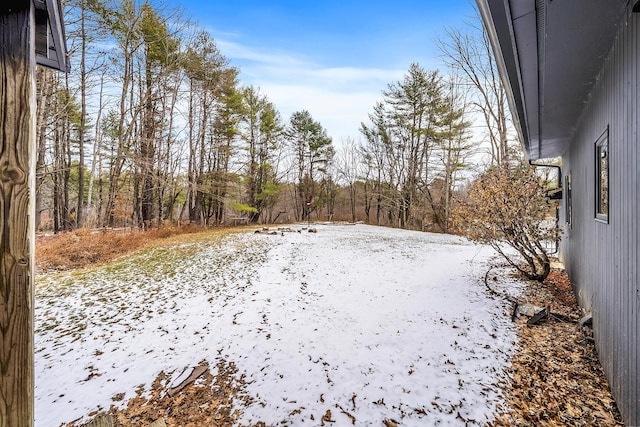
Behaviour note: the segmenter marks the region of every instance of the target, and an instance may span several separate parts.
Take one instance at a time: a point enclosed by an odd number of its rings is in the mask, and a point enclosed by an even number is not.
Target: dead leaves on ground
[[[552,316],[547,322],[532,327],[526,326],[526,319],[519,319],[519,348],[514,356],[510,370],[510,384],[507,388],[507,410],[491,425],[498,426],[590,426],[595,425],[622,426],[621,419],[599,362],[596,350],[587,330],[574,323],[555,321]],[[570,282],[565,273],[553,271],[544,283],[531,282],[526,297],[528,302],[542,306],[550,306],[552,312],[560,313],[577,321],[581,316]]]
[[[120,427],[146,427],[159,420],[163,420],[168,426],[197,427],[201,426],[220,427],[233,425],[238,421],[240,414],[238,410],[234,408],[234,400],[241,400],[247,405],[251,398],[243,393],[244,385],[242,378],[237,378],[237,369],[232,362],[220,361],[217,365],[217,372],[215,376],[208,370],[202,374],[197,381],[186,386],[171,397],[167,391],[167,385],[171,379],[169,375],[162,373],[156,378],[149,392],[139,388],[136,397],[128,401],[125,408],[119,409],[112,407],[108,412],[114,421],[114,425]],[[78,427],[74,422],[65,427]]]

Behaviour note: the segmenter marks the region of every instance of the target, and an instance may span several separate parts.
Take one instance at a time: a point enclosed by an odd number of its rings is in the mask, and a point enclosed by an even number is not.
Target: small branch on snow
[[[501,296],[493,289],[492,289],[488,282],[488,276],[490,272],[494,267],[493,264],[487,271],[484,277],[484,282],[486,287],[491,295],[496,296]]]
[[[492,288],[489,284],[488,276],[491,271],[495,266],[491,265],[489,269],[487,271],[484,277],[484,282],[487,289],[491,295],[498,297],[500,297],[512,303],[518,304],[516,303],[519,303],[515,299],[508,295],[507,294],[498,292]]]
[[[518,316],[518,308],[519,302],[515,299],[503,292],[503,293],[498,292],[492,288],[489,284],[488,278],[491,271],[495,266],[491,265],[487,271],[484,277],[484,282],[487,289],[490,294],[495,297],[499,297],[511,303],[512,303],[513,307],[512,311],[511,320],[514,321]]]

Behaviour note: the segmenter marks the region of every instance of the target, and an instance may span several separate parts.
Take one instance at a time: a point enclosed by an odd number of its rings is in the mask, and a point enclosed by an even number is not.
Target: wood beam
[[[27,0],[14,0],[2,6],[0,17],[0,427],[33,426],[34,420],[33,292],[34,226],[35,162],[35,76],[34,15],[32,2]]]

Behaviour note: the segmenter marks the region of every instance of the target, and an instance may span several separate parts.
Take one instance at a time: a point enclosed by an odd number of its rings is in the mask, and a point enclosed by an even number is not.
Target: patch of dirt
[[[544,283],[530,282],[526,292],[520,299],[541,307],[549,307],[552,314],[547,320],[537,325],[528,326],[526,316],[518,319],[519,348],[514,356],[509,373],[511,380],[507,388],[507,407],[492,425],[499,426],[589,426],[597,425],[624,426],[598,358],[591,331],[588,327],[581,327],[577,322],[583,315],[576,301],[571,283],[564,272],[553,270]],[[562,315],[554,317],[553,312]]]

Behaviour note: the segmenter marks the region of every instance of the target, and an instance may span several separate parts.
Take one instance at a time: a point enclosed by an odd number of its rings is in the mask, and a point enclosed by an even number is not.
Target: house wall
[[[571,174],[572,194],[572,222],[570,228],[566,223],[566,210],[563,203],[562,223],[565,227],[561,255],[569,275],[575,285],[580,305],[586,309],[592,309],[595,339],[601,362],[609,380],[613,393],[627,425],[640,425],[640,332],[640,286],[638,266],[640,262],[639,234],[640,204],[640,144],[638,130],[639,125],[640,77],[640,14],[631,12],[630,5],[589,100],[582,115],[570,147],[563,157],[563,174]],[[609,223],[598,222],[595,218],[596,201],[595,142],[608,127],[609,133]]]

